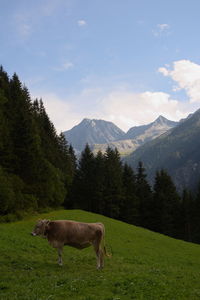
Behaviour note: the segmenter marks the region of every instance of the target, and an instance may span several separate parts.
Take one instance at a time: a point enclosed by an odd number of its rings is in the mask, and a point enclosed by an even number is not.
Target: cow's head
[[[40,220],[37,222],[33,231],[31,234],[34,236],[41,235],[43,237],[47,236],[46,235],[46,231],[48,228],[50,221],[51,220],[47,220],[43,219],[45,220]]]

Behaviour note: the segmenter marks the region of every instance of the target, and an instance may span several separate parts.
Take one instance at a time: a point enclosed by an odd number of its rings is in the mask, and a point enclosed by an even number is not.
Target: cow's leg
[[[58,263],[61,267],[63,265],[62,256],[62,252],[63,248],[61,247],[56,249],[58,249]]]
[[[100,247],[100,265],[102,269],[104,266],[104,252]]]
[[[104,264],[103,257],[103,252],[100,246],[101,240],[100,238],[100,240],[98,239],[99,240],[95,241],[93,245],[94,245],[94,249],[96,254],[97,260],[97,269],[99,269],[103,268]]]

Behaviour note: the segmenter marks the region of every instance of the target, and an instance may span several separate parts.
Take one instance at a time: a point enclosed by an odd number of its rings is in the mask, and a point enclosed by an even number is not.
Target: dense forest
[[[62,133],[58,135],[45,110],[42,100],[31,100],[28,90],[20,81],[16,73],[10,79],[1,66],[0,71],[0,196],[0,221],[8,221],[20,217],[24,211],[29,212],[41,210],[48,207],[55,208],[63,205],[67,208],[78,208],[98,213],[171,236],[177,238],[200,243],[200,185],[196,195],[185,189],[182,195],[179,195],[172,180],[165,170],[156,171],[153,188],[149,185],[143,163],[139,162],[136,171],[121,161],[118,151],[108,147],[104,155],[100,152],[95,156],[87,144],[78,162],[73,149],[67,142]]]
[[[33,209],[35,210],[46,207],[56,207],[61,205],[64,201],[72,179],[74,170],[73,156],[73,152],[72,148],[68,146],[62,133],[58,136],[56,131],[45,110],[42,100],[37,100],[31,101],[28,89],[24,87],[15,73],[11,80],[1,66],[0,71],[0,117],[1,121],[0,126],[0,211],[1,215],[20,214],[21,211]]]
[[[108,216],[114,218],[158,232],[177,238],[200,243],[200,187],[195,195],[188,190],[184,190],[180,196],[171,178],[164,169],[156,171],[153,188],[148,184],[146,171],[141,161],[135,172],[128,164],[123,164],[117,149],[113,150],[108,148],[104,155],[99,151],[95,157],[87,144],[82,154],[76,170],[67,202],[65,203],[66,207],[79,208]]]

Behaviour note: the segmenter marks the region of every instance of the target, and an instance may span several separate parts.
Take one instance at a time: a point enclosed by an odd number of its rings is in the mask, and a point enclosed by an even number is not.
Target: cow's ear
[[[46,224],[47,221],[49,221],[45,219],[41,219],[40,222],[44,224]]]
[[[45,220],[45,226],[48,230],[49,226],[50,220]]]

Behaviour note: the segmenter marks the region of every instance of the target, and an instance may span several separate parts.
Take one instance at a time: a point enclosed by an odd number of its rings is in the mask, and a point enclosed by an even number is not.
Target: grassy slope
[[[67,211],[63,210],[37,216],[27,220],[9,224],[0,224],[0,299],[40,300],[45,299],[66,299],[103,300],[154,299],[200,299],[200,246],[173,239],[133,226],[98,215],[81,211]],[[104,223],[106,228],[106,242],[108,249],[112,247],[113,255],[111,259],[107,258],[104,270],[98,272],[95,268],[96,262],[92,247],[80,251],[69,247],[64,248],[64,267],[57,266],[57,252],[47,244],[47,240],[31,236],[30,233],[35,223],[38,218],[63,219],[70,219],[89,222],[100,221]]]

